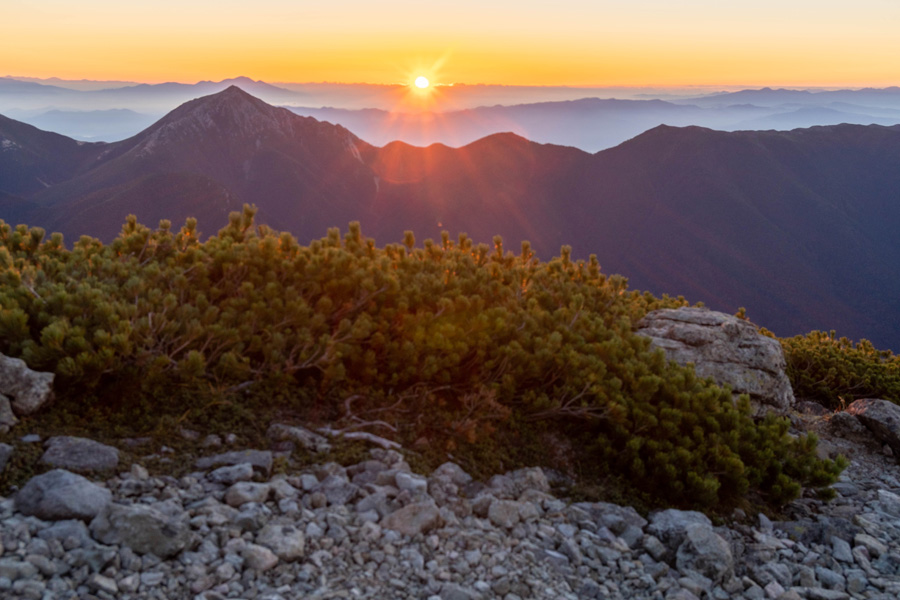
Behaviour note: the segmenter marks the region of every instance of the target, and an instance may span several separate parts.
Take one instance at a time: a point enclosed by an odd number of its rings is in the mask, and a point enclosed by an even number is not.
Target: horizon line
[[[435,82],[434,87],[490,87],[513,88],[564,89],[656,89],[717,88],[809,90],[845,90],[884,89],[900,86],[900,82],[888,85],[880,84],[789,84],[779,83],[757,84],[701,83],[665,84],[642,83],[638,84],[519,84],[501,83]],[[2,75],[3,79],[71,82],[76,83],[110,83],[148,85],[159,85],[170,83],[185,85],[196,85],[202,83],[218,83],[239,79],[248,79],[254,82],[272,85],[333,85],[383,87],[407,87],[411,84],[402,82],[380,83],[357,81],[269,81],[244,75],[238,75],[217,80],[209,79],[199,79],[195,81],[158,80],[92,79],[85,78],[71,79],[56,76],[44,77],[29,75]]]

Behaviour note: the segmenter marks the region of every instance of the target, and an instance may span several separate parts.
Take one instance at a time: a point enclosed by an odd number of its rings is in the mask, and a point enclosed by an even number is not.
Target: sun
[[[420,89],[425,89],[429,87],[430,83],[426,77],[422,76],[417,76],[414,82],[415,86]]]

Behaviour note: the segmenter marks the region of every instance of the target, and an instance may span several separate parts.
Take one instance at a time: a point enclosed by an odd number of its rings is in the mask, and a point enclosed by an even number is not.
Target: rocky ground
[[[40,444],[47,471],[0,500],[0,598],[57,599],[321,599],[346,598],[469,600],[496,598],[701,600],[706,599],[790,600],[893,599],[900,597],[900,416],[900,406],[879,400],[857,400],[843,412],[827,414],[818,405],[796,402],[785,391],[784,359],[776,343],[733,317],[693,308],[644,321],[654,342],[679,360],[715,366],[707,375],[762,405],[791,413],[794,430],[818,433],[823,456],[845,455],[851,463],[834,487],[837,497],[828,503],[806,496],[789,505],[780,521],[736,511],[724,524],[714,524],[700,513],[666,509],[643,517],[632,508],[606,503],[574,503],[553,495],[555,474],[534,467],[476,482],[458,466],[448,462],[426,476],[412,472],[396,444],[361,432],[351,434],[374,447],[368,459],[347,468],[331,461],[306,468],[291,461],[292,449],[303,447],[306,453],[328,452],[329,440],[304,428],[276,423],[269,429],[270,447],[238,451],[234,434],[194,440],[201,456],[191,474],[175,479],[165,467],[173,452],[146,440],[119,440],[138,461],[122,463],[119,449],[81,438],[25,435],[18,444]],[[0,435],[10,435],[20,416],[34,413],[52,398],[52,375],[31,373],[22,361],[0,356]],[[0,477],[14,446],[0,443]]]
[[[123,598],[196,599],[393,598],[464,600],[483,598],[622,599],[892,599],[900,597],[900,475],[896,460],[851,413],[840,416],[795,415],[795,426],[822,434],[822,452],[848,455],[852,463],[835,486],[838,496],[830,504],[804,497],[788,507],[786,520],[773,522],[762,515],[737,514],[726,526],[715,526],[701,513],[667,510],[643,517],[631,508],[604,503],[571,503],[552,495],[547,473],[538,468],[515,471],[479,484],[450,462],[426,476],[412,473],[399,451],[374,448],[368,460],[346,468],[332,463],[274,474],[272,450],[213,452],[196,463],[196,472],[178,479],[134,465],[115,467],[124,472],[104,482],[72,473],[107,467],[119,458],[115,449],[72,437],[44,441],[46,463],[61,467],[33,478],[15,494],[0,500],[0,596],[6,599]],[[295,444],[322,449],[328,442],[304,429],[276,425],[271,431],[274,445]]]

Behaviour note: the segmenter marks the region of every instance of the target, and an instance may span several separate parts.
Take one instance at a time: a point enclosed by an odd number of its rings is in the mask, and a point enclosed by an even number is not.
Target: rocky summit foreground
[[[524,469],[476,483],[454,463],[446,463],[426,477],[412,472],[399,452],[377,448],[366,461],[347,467],[329,463],[273,475],[271,451],[233,451],[200,459],[196,472],[178,479],[136,465],[106,481],[94,481],[59,467],[31,479],[15,495],[0,500],[0,596],[5,598],[50,599],[99,598],[197,599],[392,598],[459,600],[490,599],[658,599],[733,598],[787,600],[893,599],[900,595],[900,475],[896,461],[850,412],[831,417],[795,415],[795,424],[823,435],[822,451],[846,454],[852,462],[835,487],[837,498],[829,503],[805,497],[788,506],[784,522],[737,512],[727,526],[715,526],[701,513],[669,509],[642,517],[634,509],[607,503],[571,503],[553,496],[547,476],[540,468]]]

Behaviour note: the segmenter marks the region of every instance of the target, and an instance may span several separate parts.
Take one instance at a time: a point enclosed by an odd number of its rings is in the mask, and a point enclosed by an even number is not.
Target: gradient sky
[[[556,0],[380,0],[254,0],[3,0],[3,33],[0,37],[0,75],[125,80],[149,82],[215,80],[242,75],[267,81],[405,83],[421,73],[440,83],[462,82],[519,85],[761,85],[884,86],[900,84],[900,3],[896,0],[760,0],[738,3],[725,0]]]

